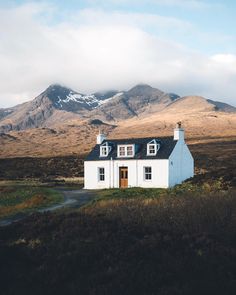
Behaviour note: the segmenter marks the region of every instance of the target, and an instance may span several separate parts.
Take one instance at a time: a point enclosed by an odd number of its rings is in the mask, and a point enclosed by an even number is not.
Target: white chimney
[[[97,144],[101,144],[103,141],[104,140],[106,139],[106,136],[100,132],[100,131],[99,129],[99,134],[97,136]]]
[[[179,122],[176,124],[176,128],[174,130],[174,140],[179,140],[184,141],[184,130],[185,129],[181,128],[181,122]]]

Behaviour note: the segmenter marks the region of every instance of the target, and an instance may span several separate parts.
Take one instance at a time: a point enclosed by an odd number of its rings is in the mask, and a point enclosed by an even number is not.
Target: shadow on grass
[[[7,228],[0,228],[0,253],[1,291],[5,294],[129,294],[159,294],[163,295],[184,294],[235,294],[236,286],[236,217],[236,199],[234,190],[223,191],[212,190],[201,193],[179,187],[167,196],[158,191],[155,196],[142,198],[143,191],[135,189],[120,192],[137,195],[130,197],[113,198],[118,192],[113,190],[113,197],[103,196],[104,199],[80,210],[68,212],[36,214],[29,218]]]

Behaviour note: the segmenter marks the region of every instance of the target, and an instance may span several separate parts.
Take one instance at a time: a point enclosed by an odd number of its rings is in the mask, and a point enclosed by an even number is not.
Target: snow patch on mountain
[[[57,96],[58,99],[57,104],[61,107],[65,104],[72,102],[75,103],[86,104],[89,106],[93,106],[91,107],[96,108],[101,105],[106,103],[111,100],[122,95],[124,93],[122,92],[117,94],[109,98],[102,100],[98,99],[94,94],[89,95],[85,95],[73,92],[74,91],[70,91],[70,93],[63,99],[59,96]]]
[[[118,93],[115,95],[111,97],[101,101],[99,101],[99,105],[102,105],[122,95],[123,95],[123,92],[119,92],[121,93]]]

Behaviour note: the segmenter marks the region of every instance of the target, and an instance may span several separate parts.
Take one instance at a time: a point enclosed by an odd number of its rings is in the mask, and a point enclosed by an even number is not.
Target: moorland
[[[31,102],[5,110],[1,110],[0,157],[0,210],[2,217],[11,216],[22,210],[26,212],[24,219],[6,226],[0,227],[0,293],[5,295],[22,294],[86,294],[90,295],[101,294],[183,295],[196,294],[235,294],[236,290],[236,118],[234,107],[195,96],[180,98],[176,95],[165,93],[146,85],[139,85],[124,93],[112,93],[113,97],[101,95],[84,96],[59,86],[52,86]],[[83,164],[84,158],[96,141],[96,135],[100,129],[111,138],[119,138],[172,135],[174,124],[181,119],[186,132],[186,140],[195,160],[195,177],[171,189],[149,189],[133,188],[122,190],[116,189],[97,191],[97,197],[81,208],[65,208],[50,212],[38,213],[38,208],[45,208],[55,202],[61,202],[62,196],[55,189],[64,187],[71,190],[78,187],[78,179],[83,176]],[[92,110],[91,103],[96,104]],[[107,99],[106,103],[99,101]],[[59,104],[59,97],[63,104]]]
[[[222,139],[215,139],[211,141],[192,144],[190,148],[195,158],[196,177],[170,190],[152,189],[147,190],[138,188],[122,190],[105,190],[98,193],[97,199],[80,209],[70,209],[44,213],[36,213],[12,225],[0,228],[0,256],[1,294],[148,294],[235,294],[236,286],[236,268],[235,264],[236,254],[236,209],[235,184],[236,142],[234,138]],[[10,164],[5,161],[5,167],[13,179],[20,175],[14,174]],[[52,163],[59,161],[67,162],[67,158],[52,159]],[[21,159],[23,168],[27,171],[28,163]],[[35,172],[41,164],[34,159]],[[59,176],[50,172],[50,176],[55,180]],[[71,163],[78,165],[78,161],[72,157]],[[71,177],[75,176],[72,169],[68,169]],[[35,178],[34,172],[26,177]]]

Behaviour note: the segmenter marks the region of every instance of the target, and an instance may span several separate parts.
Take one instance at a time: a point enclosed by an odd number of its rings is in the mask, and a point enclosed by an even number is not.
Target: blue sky
[[[54,0],[44,1],[38,0],[37,3],[50,3],[55,9],[52,22],[58,23],[68,18],[71,13],[77,10],[90,9],[102,9],[108,13],[116,11],[127,13],[155,14],[167,17],[171,17],[188,22],[196,29],[196,35],[178,34],[177,36],[169,32],[169,37],[179,40],[191,48],[203,51],[209,53],[217,53],[218,51],[236,53],[236,20],[235,16],[236,10],[236,1],[231,0],[219,1],[214,1],[210,0],[206,1],[176,0],[154,0],[146,1],[102,0],[80,1],[72,0],[66,1]],[[26,3],[32,3],[32,1],[18,0],[16,1],[0,1],[4,7],[11,7]],[[163,32],[149,27],[147,31],[161,37]],[[210,40],[206,37],[208,34],[213,36]],[[224,40],[218,40],[221,35]]]
[[[0,107],[10,106],[32,98],[51,83],[58,82],[69,86],[80,92],[89,92],[114,88],[119,89],[127,89],[137,83],[143,82],[148,83],[165,91],[176,92],[181,95],[198,94],[203,96],[228,102],[236,105],[236,43],[236,23],[235,19],[236,7],[236,1],[188,0],[149,0],[145,1],[137,0],[119,0],[58,1],[54,0],[38,1],[26,1],[22,0],[8,1],[0,1],[0,61],[2,66],[0,70],[0,78],[3,82],[0,88]]]

